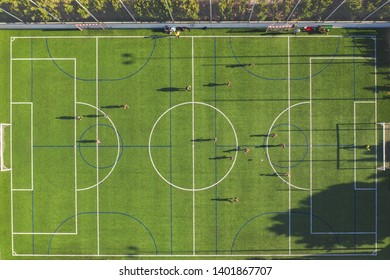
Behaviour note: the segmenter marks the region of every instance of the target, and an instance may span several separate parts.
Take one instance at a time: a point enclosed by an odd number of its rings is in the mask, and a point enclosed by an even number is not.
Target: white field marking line
[[[31,120],[30,129],[31,129],[30,134],[31,140],[30,138],[31,146],[31,189],[10,189],[13,191],[34,191],[34,166],[33,161],[34,163],[33,150],[33,136],[34,138],[33,129],[33,113],[34,111],[33,106],[33,102],[11,102],[11,108],[13,104],[14,105],[31,105],[30,114],[30,122]],[[52,233],[48,232],[27,233],[13,232],[13,228],[12,230],[13,234],[18,235],[78,235],[77,220],[77,214],[76,216],[75,223],[75,232]],[[74,58],[63,59],[63,60],[74,61],[74,70],[76,76],[76,59]],[[77,212],[77,192],[75,187],[75,215]],[[74,90],[76,90],[76,78],[75,76],[74,81],[75,86]],[[38,58],[34,60],[48,60],[46,59],[42,59]],[[74,91],[74,97],[76,100],[76,91]],[[76,152],[75,154],[75,162],[76,160]],[[76,128],[75,130],[75,137],[76,135]],[[76,144],[74,150],[76,151]],[[12,214],[12,220],[14,218]],[[76,105],[73,106],[76,108]],[[13,205],[13,199],[12,202]],[[76,123],[76,118],[75,121]],[[76,177],[76,172],[75,175]]]
[[[89,36],[21,36],[12,38],[16,39],[33,39],[31,38],[38,39],[93,39],[97,37],[101,39],[130,38],[143,38],[147,39],[149,38],[153,38],[153,36],[93,36],[95,37]],[[254,35],[229,35],[231,36],[224,35],[211,35],[207,36],[180,36],[180,38],[274,38],[276,37],[281,38],[285,37],[304,38],[314,38],[309,36],[303,36],[299,37],[292,35]],[[316,35],[315,38],[343,38],[346,36],[338,35]],[[165,36],[168,38],[171,36]]]
[[[16,253],[12,256],[31,257],[98,257],[98,255],[90,254],[30,254],[18,254]],[[254,254],[236,254],[232,255],[228,254],[224,255],[209,255],[199,254],[198,257],[227,257],[231,258],[232,256],[237,257],[276,257],[274,256],[285,257],[292,255],[286,254],[277,254],[273,255],[269,254],[262,254],[258,255]],[[362,256],[373,256],[373,253],[362,253],[354,254],[356,253],[334,254],[329,253],[327,254],[294,254],[294,256],[299,256],[301,257],[310,256],[333,257],[338,256],[342,257],[343,256],[351,256],[355,257]],[[182,255],[184,254],[172,255],[155,254],[143,255],[141,253],[138,257],[155,258],[168,257],[166,258],[188,257],[192,259],[193,255]],[[129,257],[129,255],[124,255],[120,254],[116,255],[110,254],[101,254],[100,257]]]
[[[325,235],[331,235],[335,234],[340,235],[372,235],[377,233],[375,232],[336,232],[330,231],[332,232],[313,232],[310,234]]]
[[[309,83],[310,89],[310,234],[317,234],[317,232],[313,232],[312,224],[312,184],[313,186],[312,177],[312,118],[312,66],[311,59],[330,59],[326,57],[310,57],[310,61],[309,65],[310,69],[310,85]],[[354,101],[354,146],[356,146],[356,120],[355,103],[374,103],[377,107],[377,97],[375,91],[375,102],[369,101]],[[375,57],[339,57],[334,59],[373,59],[375,64],[375,79],[376,77],[376,44],[375,47]],[[375,205],[376,215],[375,231],[376,239],[376,252],[377,250],[377,191],[377,180],[375,181],[376,187],[374,190],[376,191],[376,201]],[[356,182],[356,149],[354,149],[354,189]],[[367,234],[365,233],[355,232],[347,233],[348,234]],[[337,232],[331,232],[328,234],[344,234]],[[377,113],[376,111],[375,116],[375,122],[376,124]],[[377,131],[375,129],[375,136],[377,137]],[[377,167],[375,173],[377,177]],[[324,235],[324,232],[320,233]],[[377,144],[377,138],[376,139]]]
[[[382,123],[382,138],[383,136],[382,140],[383,139],[382,143],[383,151],[383,166],[387,165],[386,164],[385,158],[386,144],[385,140],[386,138],[386,134],[385,123]]]
[[[10,125],[11,123],[10,132],[10,169],[11,167],[10,176],[10,186],[11,192],[10,190],[11,200],[11,234],[12,232],[11,239],[11,252],[14,252],[15,249],[14,244],[14,214],[13,207],[14,209],[13,200],[13,190],[12,192],[13,186],[13,151],[12,153],[13,147],[13,143],[12,139],[13,129],[12,130],[13,118],[12,116],[13,112],[12,108],[13,96],[12,92],[13,88],[12,86],[13,80],[13,68],[12,59],[13,55],[12,48],[12,43],[14,40],[14,38],[11,38],[10,41]]]
[[[309,188],[305,188],[296,186],[290,183],[281,176],[280,175],[276,170],[272,164],[272,161],[270,156],[268,147],[266,147],[266,151],[267,159],[269,160],[270,166],[274,172],[278,177],[288,185],[294,188],[302,190],[310,190]],[[268,130],[268,135],[270,135],[274,126],[274,125],[276,122],[280,117],[282,115],[287,111],[291,109],[296,106],[310,103],[310,101],[307,101],[303,102],[297,103],[288,108],[284,109],[274,120],[270,127],[269,132]],[[266,144],[267,146],[268,144],[268,139],[267,137]]]
[[[98,111],[104,115],[107,115],[106,120],[107,118],[110,122],[116,134],[117,140],[118,149],[116,158],[113,166],[109,173],[103,179],[98,182],[100,184],[106,180],[111,174],[115,168],[119,159],[120,151],[120,140],[118,132],[116,127],[114,123],[109,116],[105,112],[93,105],[87,103],[81,102],[75,102],[78,104],[84,105],[88,106],[92,108],[96,108]],[[86,188],[78,189],[78,191],[82,191],[91,189],[97,186],[97,184],[95,184]]]
[[[54,235],[77,235],[77,232],[69,233],[65,233],[61,232],[61,233],[56,232],[58,233],[41,232],[15,232],[12,234],[17,235],[51,235],[49,236]]]
[[[192,166],[193,164],[192,172],[193,182],[192,182],[193,204],[193,255],[196,255],[196,238],[195,211],[195,160],[195,141],[192,141]],[[194,38],[192,38],[191,43],[191,52],[192,68],[191,66],[192,76],[192,139],[195,139],[195,105],[194,100],[195,102],[194,95]]]
[[[288,187],[288,196],[289,202],[288,202],[289,232],[289,254],[291,254],[291,176],[289,176],[288,179],[289,184]],[[287,41],[288,49],[287,47],[288,55],[287,54],[288,59],[288,106],[286,107],[290,108],[291,106],[291,92],[290,67],[290,37],[287,37]],[[289,146],[288,151],[288,156],[289,160],[288,169],[289,175],[291,171],[291,110],[288,110],[288,130],[289,128],[288,137],[288,142]]]
[[[310,137],[309,135],[310,141],[309,145],[310,147],[310,160],[309,162],[310,166],[310,170],[309,174],[310,174],[309,178],[310,184],[310,216],[309,214],[310,220],[310,235],[313,231],[313,226],[312,207],[313,187],[313,160],[312,149],[313,145],[312,134],[312,72],[311,57],[309,60],[309,78],[310,76],[309,83],[309,101],[310,99],[309,106],[309,131]]]
[[[331,57],[333,58],[327,57],[310,57],[310,60],[320,60],[324,59],[331,60],[340,60],[355,59],[364,60],[375,59],[372,57],[355,57],[349,56],[351,57],[345,56],[347,57]]]
[[[52,57],[54,58],[14,58],[11,60],[16,61],[44,61],[61,60],[76,60],[76,58],[58,58]]]
[[[161,175],[156,166],[154,162],[151,149],[152,137],[155,129],[160,120],[170,111],[180,106],[192,104],[192,101],[177,104],[168,109],[157,119],[152,128],[149,136],[148,147],[150,161],[154,169],[161,179],[165,181],[169,185],[178,189],[185,191],[202,191],[213,187],[221,182],[229,175],[235,164],[238,156],[238,151],[236,150],[232,165],[225,175],[217,182],[213,184],[206,187],[194,189],[184,188],[176,185],[172,183]],[[235,145],[238,146],[238,142],[237,133],[231,121],[222,111],[215,107],[207,103],[199,102],[194,101],[194,103],[206,106],[211,108],[215,110],[223,116],[231,126],[235,139]]]
[[[74,181],[75,195],[75,221],[76,233],[78,233],[78,214],[77,216],[78,210],[78,191],[77,193],[78,185],[77,162],[77,121],[75,117],[74,124],[74,173],[75,183]],[[75,60],[74,63],[74,116],[77,116],[77,60]]]
[[[376,149],[376,158],[375,179],[375,233],[376,231],[375,238],[375,252],[379,251],[378,250],[378,202],[377,198],[378,194],[378,149]],[[376,36],[372,37],[374,41],[374,82],[375,90],[374,94],[375,100],[375,123],[377,123],[377,53],[376,48],[377,50],[377,45]],[[377,145],[378,141],[377,129],[375,129],[375,142]],[[383,138],[383,143],[385,139],[386,138]],[[385,151],[384,149],[383,152]]]
[[[30,191],[30,192],[34,190],[31,189],[12,189],[13,192],[19,192],[26,191],[26,192]]]
[[[356,182],[357,174],[356,170],[357,166],[357,154],[356,149],[357,151],[356,144],[357,137],[356,132],[356,104],[354,101],[353,108],[353,130],[354,140],[353,138],[354,144],[354,179],[354,183],[353,181],[354,186],[354,190],[356,190]]]
[[[31,137],[30,135],[31,139],[30,138],[31,142],[31,187],[34,192],[34,159],[33,142],[34,142],[33,139],[34,136],[33,129],[34,122],[33,117],[34,107],[32,103],[31,105],[31,111],[30,109],[31,118],[30,116],[31,122]]]
[[[12,184],[11,190],[13,191],[17,190],[18,191],[32,191],[34,190],[33,185],[33,138],[32,140],[33,134],[33,103],[31,102],[12,102],[11,100],[11,108],[15,105],[29,105],[30,107],[30,149],[31,153],[30,157],[31,171],[30,178],[31,176],[31,184],[30,188],[22,189],[14,189]],[[11,171],[11,179],[13,182],[12,178],[13,174]],[[12,135],[11,133],[11,137],[12,139]]]
[[[32,105],[32,102],[11,102],[11,105]]]
[[[98,142],[96,142],[96,196],[96,200],[97,222],[97,252],[99,256],[100,254],[100,228],[99,195],[99,151]],[[95,114],[98,115],[99,101],[99,86],[98,82],[99,74],[98,69],[99,71],[98,58],[99,51],[98,48],[98,39],[96,36],[95,45],[96,43],[95,49],[96,47],[95,54],[95,65],[96,71],[95,75],[96,79],[95,84],[96,97]],[[99,119],[100,118],[96,117],[96,138],[98,141],[99,137]]]

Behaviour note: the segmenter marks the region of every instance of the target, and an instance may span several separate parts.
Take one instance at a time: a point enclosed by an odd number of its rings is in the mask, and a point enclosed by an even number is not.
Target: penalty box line
[[[373,235],[377,236],[377,226],[374,231],[370,232],[355,232],[355,231],[337,232],[333,231],[329,232],[317,232],[313,230],[313,203],[312,199],[313,195],[313,171],[312,164],[313,160],[312,155],[312,130],[313,132],[312,125],[312,68],[312,60],[316,60],[329,59],[329,57],[310,57],[309,69],[310,71],[310,83],[309,87],[310,97],[310,234],[321,234],[325,235],[329,234],[352,235]],[[377,120],[377,106],[376,91],[375,93],[375,101],[354,101],[354,142],[356,145],[356,126],[355,128],[356,118],[355,107],[356,103],[375,103],[375,120]],[[361,57],[363,56],[356,57],[352,57],[348,56],[344,57],[334,57],[331,59],[338,60],[373,60],[375,64],[374,68],[376,69],[376,53],[374,57]],[[371,190],[377,191],[377,174],[376,176],[375,185],[376,187]],[[376,70],[375,73],[375,88],[377,87],[376,82]],[[377,132],[375,132],[375,138],[377,143]],[[377,222],[377,211],[375,214],[375,219]],[[354,185],[356,185],[356,176],[355,174]],[[377,209],[377,199],[375,205],[375,209]],[[356,173],[356,168],[354,168],[354,173]],[[356,163],[356,156],[355,158],[355,165]],[[376,169],[376,175],[377,173],[377,167]]]
[[[74,114],[76,117],[77,85],[77,58],[12,58],[12,42],[16,39],[12,37],[10,47],[10,119],[12,125],[13,115],[12,107],[15,105],[30,105],[31,109],[30,122],[31,132],[30,130],[31,152],[31,188],[27,189],[18,189],[14,188],[12,178],[13,174],[11,168],[11,178],[10,182],[11,186],[11,203],[12,219],[11,223],[12,237],[12,249],[14,252],[14,239],[13,235],[77,235],[78,231],[77,202],[78,204],[77,193],[77,157],[76,118],[74,122],[74,151],[75,181],[74,185],[75,205],[75,232],[63,232],[59,233],[55,232],[15,232],[14,229],[14,199],[13,192],[26,192],[24,191],[33,192],[34,190],[34,161],[33,142],[34,132],[33,126],[34,122],[33,117],[33,102],[25,102],[13,101],[13,61],[51,61],[55,60],[64,61],[73,61],[74,67]],[[12,149],[13,151],[12,130],[11,131],[10,141],[11,151],[11,166],[13,163],[13,156]]]

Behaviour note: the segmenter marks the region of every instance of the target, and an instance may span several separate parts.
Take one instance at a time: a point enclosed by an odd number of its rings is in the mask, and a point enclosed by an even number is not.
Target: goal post
[[[5,128],[9,127],[11,125],[9,124],[1,123],[0,126],[0,171],[8,171],[12,169],[7,167],[6,167],[4,159],[5,141]]]
[[[378,169],[383,171],[387,169],[390,169],[390,123],[377,123],[382,126],[382,140],[383,138],[382,147],[382,163],[380,167]]]

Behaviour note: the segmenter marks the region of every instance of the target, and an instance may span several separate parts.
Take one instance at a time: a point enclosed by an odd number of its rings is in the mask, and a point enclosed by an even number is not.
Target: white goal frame
[[[5,133],[4,132],[4,128],[5,128],[12,125],[11,124],[1,123],[0,126],[0,171],[9,171],[12,169],[7,167],[6,167],[4,163],[4,152],[5,144],[4,137]]]

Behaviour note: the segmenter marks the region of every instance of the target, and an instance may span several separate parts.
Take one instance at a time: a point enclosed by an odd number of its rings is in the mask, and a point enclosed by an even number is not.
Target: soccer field
[[[77,32],[10,32],[2,34],[1,103],[0,122],[12,124],[4,129],[4,164],[11,169],[1,173],[2,259],[27,258],[186,258],[217,259],[329,257],[389,258],[390,231],[389,200],[390,184],[388,171],[382,171],[387,132],[380,123],[390,123],[388,76],[383,39],[374,31],[346,34],[341,30],[329,35],[293,36],[226,30],[194,30],[177,38],[147,31]]]

